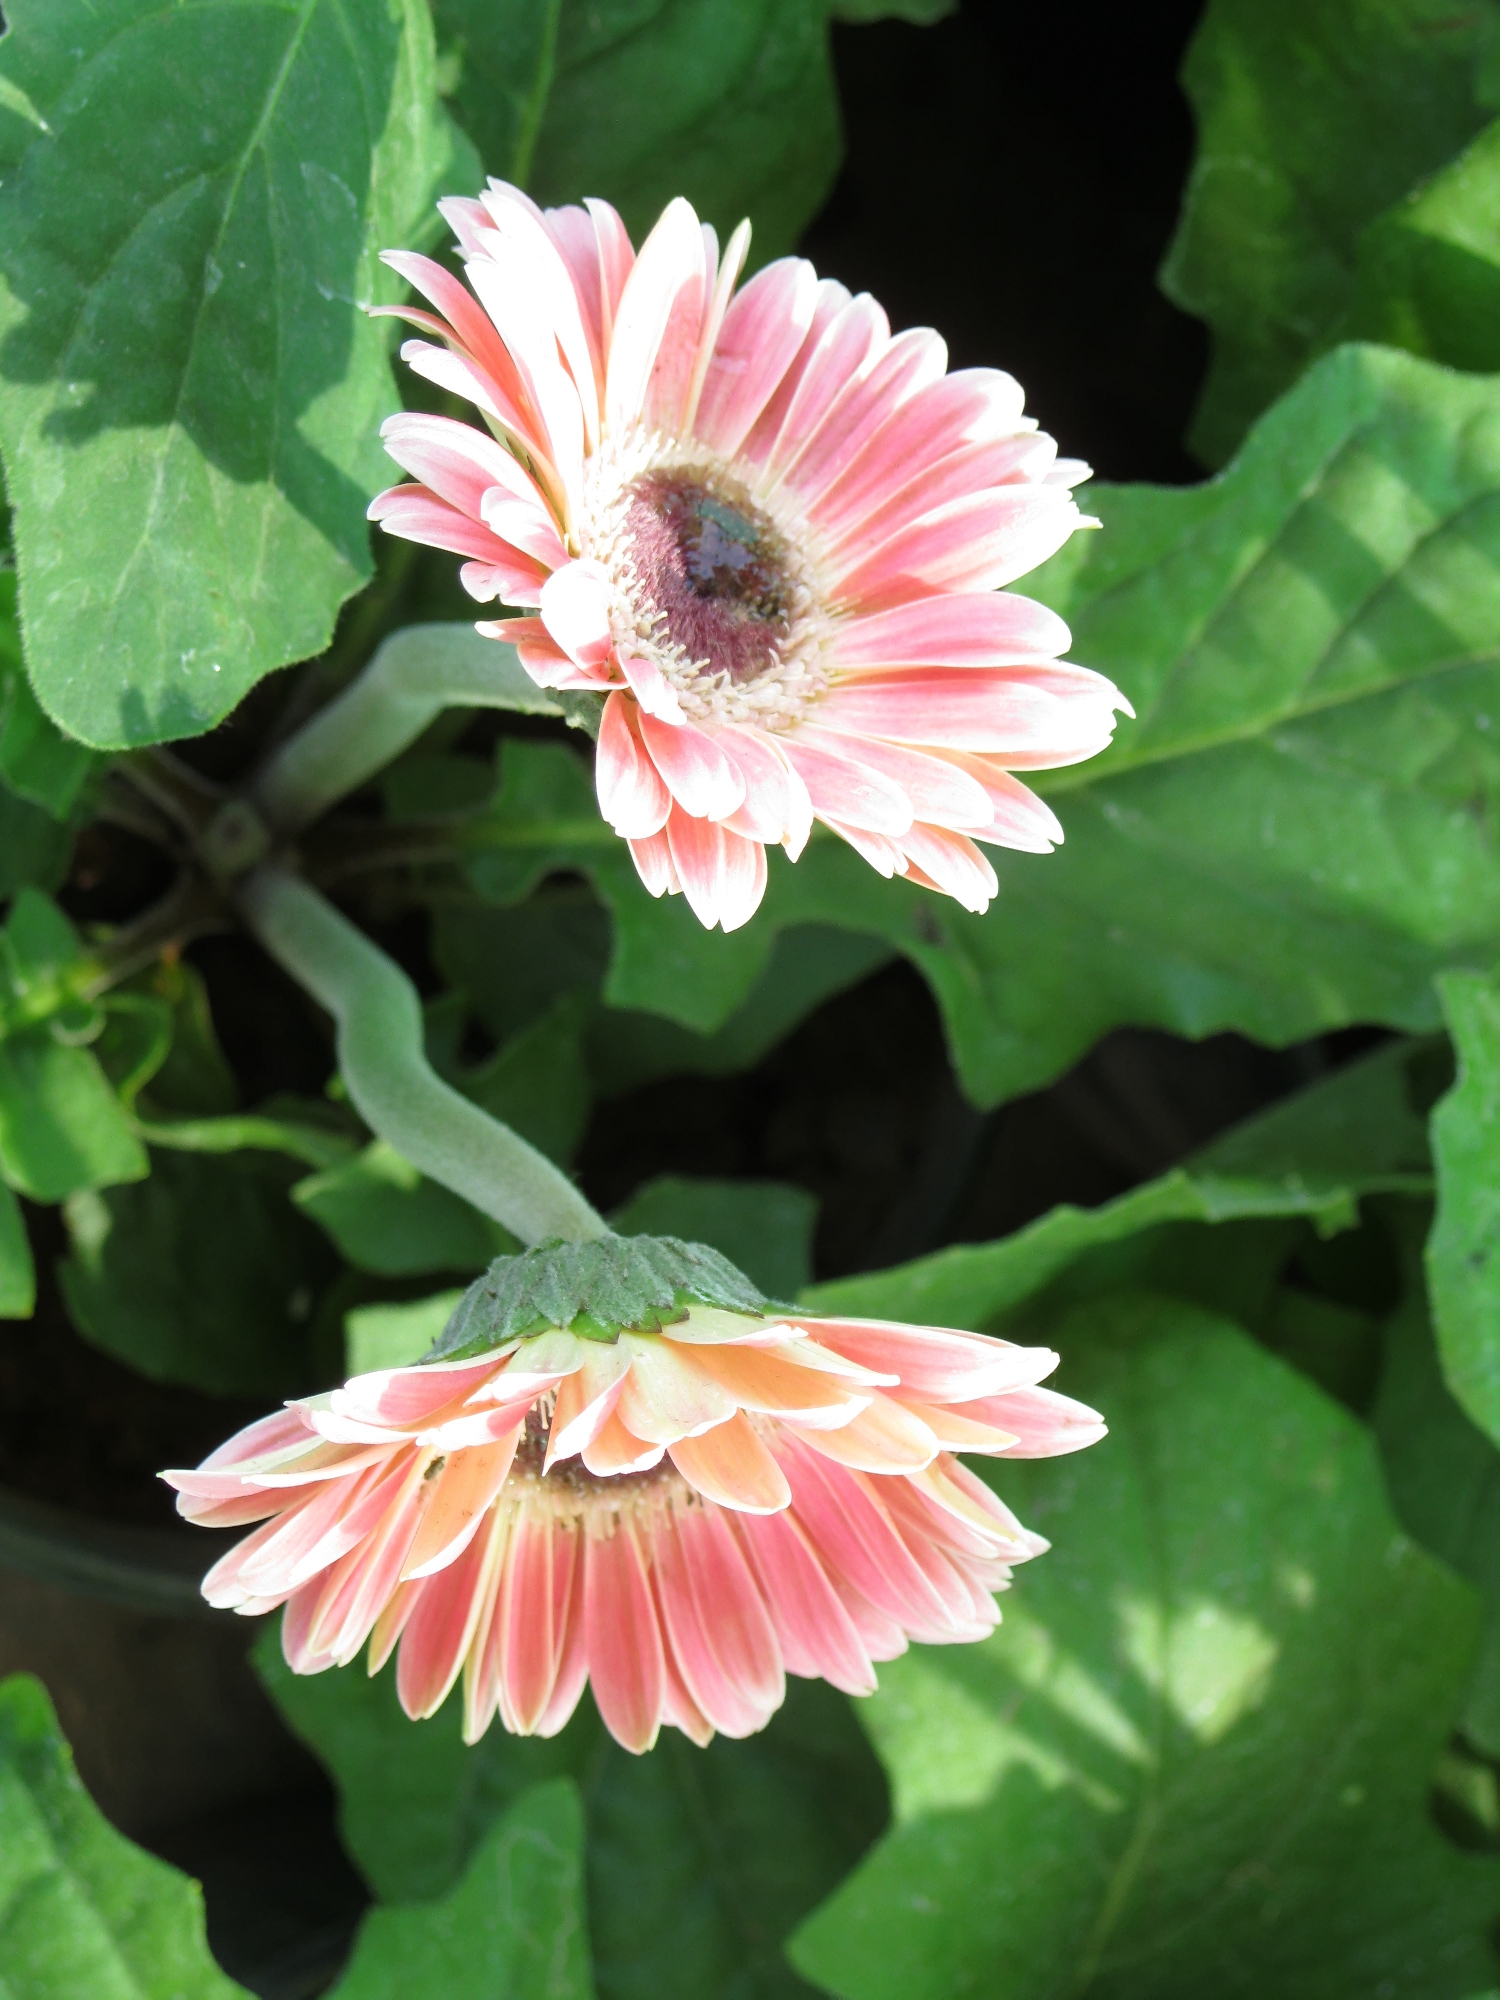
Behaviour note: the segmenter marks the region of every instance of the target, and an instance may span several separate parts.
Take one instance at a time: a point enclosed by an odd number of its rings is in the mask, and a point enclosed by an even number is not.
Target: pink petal
[[[670,724],[681,726],[687,721],[677,694],[656,663],[628,650],[622,650],[619,659],[620,670],[643,710]]]
[[[938,1454],[939,1442],[929,1427],[916,1414],[888,1397],[876,1395],[866,1407],[837,1429],[795,1427],[804,1445],[843,1465],[878,1474],[902,1473],[927,1467]]]
[[[616,1408],[609,1413],[581,1454],[585,1468],[597,1477],[610,1477],[625,1473],[649,1471],[660,1463],[666,1447],[639,1438],[623,1423]]]
[[[607,1539],[588,1539],[585,1547],[583,1604],[589,1675],[600,1714],[611,1734],[626,1749],[640,1755],[655,1742],[661,1716],[664,1672],[662,1642],[645,1567],[633,1528],[623,1520]]]
[[[616,1407],[630,1366],[630,1358],[618,1346],[589,1343],[590,1351],[580,1369],[560,1382],[550,1424],[544,1474],[559,1460],[576,1455],[592,1442]]]
[[[435,1490],[402,1569],[402,1581],[431,1575],[454,1561],[474,1536],[508,1477],[522,1433],[520,1424],[497,1444],[453,1453],[434,1482]]]
[[[942,827],[917,824],[900,841],[908,860],[907,878],[947,895],[975,914],[983,914],[999,890],[998,880],[990,863],[967,836]]]
[[[591,449],[598,443],[600,417],[599,392],[592,350],[572,275],[534,203],[503,183],[492,183],[481,199],[505,247],[505,272],[512,283],[523,286],[560,347],[579,397],[586,440]]]
[[[1059,1393],[1033,1386],[960,1406],[955,1415],[995,1424],[1016,1435],[1016,1442],[1003,1448],[1001,1455],[1011,1458],[1032,1458],[1066,1454],[1093,1444],[1106,1435],[1107,1427],[1102,1417],[1091,1408]]]
[[[734,1516],[733,1527],[759,1580],[787,1671],[808,1678],[822,1678],[849,1695],[863,1695],[874,1691],[877,1679],[855,1626],[790,1512],[758,1517]]]
[[[920,389],[943,378],[948,354],[943,340],[931,329],[912,329],[894,338],[864,374],[852,381],[832,403],[793,461],[777,453],[786,483],[799,494],[819,491],[829,475],[907,399]]]
[[[818,295],[816,272],[803,259],[785,258],[766,266],[742,288],[729,307],[710,359],[694,425],[696,437],[726,458],[733,457],[795,359],[811,326]]]
[[[948,760],[974,778],[983,787],[990,802],[992,817],[988,828],[971,830],[974,839],[1027,852],[1048,853],[1065,838],[1062,826],[1046,803],[1008,772],[987,759],[968,753],[952,751],[945,753]]]
[[[682,887],[666,830],[645,839],[631,839],[629,843],[631,855],[643,884],[651,895],[658,898],[665,893],[682,893]]]
[[[889,348],[891,339],[887,317],[881,307],[866,293],[845,301],[824,327],[816,345],[803,366],[776,435],[762,448],[768,472],[782,477],[838,403]],[[748,442],[755,446],[763,425],[757,423]],[[773,398],[768,418],[780,398]]]
[[[665,832],[674,872],[695,914],[708,929],[719,923],[726,932],[740,927],[753,915],[764,893],[767,878],[764,850],[758,842],[747,840],[710,820],[696,819],[675,805]]]
[[[745,1737],[763,1726],[785,1697],[785,1686],[779,1644],[755,1577],[723,1513],[717,1508],[688,1508],[653,1536],[653,1552],[660,1579],[663,1617],[672,1648],[693,1701],[715,1728],[729,1736]]]
[[[937,589],[952,591],[988,590],[1010,582],[1054,555],[1081,523],[1076,507],[1062,488],[1004,486],[949,501],[904,527],[830,583],[831,593],[851,604],[879,608]]]
[[[876,1492],[884,1482],[865,1473],[832,1464],[807,1449],[805,1443],[786,1434],[780,1457],[791,1484],[794,1511],[826,1569],[847,1580],[872,1604],[913,1637],[941,1640],[947,1636],[944,1606],[906,1546]]]
[[[493,1565],[504,1537],[503,1525],[491,1514],[486,1532],[473,1538],[458,1559],[441,1572],[424,1580],[415,1606],[404,1622],[397,1664],[396,1687],[403,1711],[414,1720],[430,1716],[439,1708],[458,1677],[474,1635]]]
[[[694,1351],[659,1339],[620,1334],[619,1343],[631,1357],[632,1365],[617,1406],[619,1418],[636,1437],[655,1444],[671,1445],[684,1436],[697,1436],[734,1414],[735,1398],[703,1370]]]
[[[849,844],[870,865],[886,880],[905,875],[908,865],[905,855],[895,839],[850,826],[831,818],[825,818],[823,823]]]
[[[515,1518],[506,1552],[496,1615],[497,1677],[500,1709],[507,1729],[529,1736],[545,1713],[556,1683],[562,1626],[567,1614],[568,1578],[554,1576],[554,1558],[569,1562],[577,1537],[557,1534],[548,1515],[524,1510]]]
[[[724,823],[727,829],[751,841],[783,843],[794,861],[804,849],[814,817],[806,785],[788,762],[774,737],[748,728],[728,727],[714,732],[714,740],[738,769],[745,783],[745,800]]]
[[[755,1514],[772,1513],[787,1505],[792,1495],[783,1471],[745,1416],[738,1414],[699,1437],[684,1437],[669,1448],[672,1463],[692,1487],[705,1498],[735,1510]]]
[[[804,485],[804,499],[824,533],[837,534],[908,483],[914,468],[932,467],[960,446],[1011,437],[1024,425],[1028,437],[1035,427],[1023,419],[1024,394],[1013,378],[995,369],[969,369],[948,374],[910,395],[846,461],[825,467],[825,482],[817,492]]]
[[[1114,723],[1110,704],[1091,694],[1076,700],[1063,699],[1035,685],[1025,669],[932,669],[846,680],[821,697],[817,712],[822,729],[853,738],[873,736],[924,746],[995,754],[1008,764],[1020,755],[1063,759],[1107,739]],[[793,753],[799,732],[789,732],[784,742]],[[858,755],[858,744],[850,743],[850,755]]]
[[[832,657],[840,668],[983,667],[1062,655],[1072,642],[1068,626],[1047,607],[1014,593],[941,593],[841,623],[834,635]]]
[[[1027,494],[1057,497],[1058,490],[1049,486],[1032,487],[1003,480],[1010,454],[1009,443],[966,445],[937,461],[924,464],[902,485],[883,495],[867,513],[828,532],[829,565],[841,574],[856,570],[909,529],[945,508],[959,505],[982,493],[1010,495],[1018,507]]]
[[[602,713],[595,762],[595,782],[601,813],[620,836],[644,840],[664,827],[671,807],[671,797],[640,740],[633,716],[634,705],[618,692],[608,697]]]
[[[685,437],[695,432],[704,385],[749,247],[752,230],[747,218],[734,229],[722,261],[718,259],[715,233],[710,225],[704,225],[705,267],[710,296],[701,318],[690,381],[680,418],[680,430]]]
[[[460,569],[460,581],[470,596],[482,603],[498,599],[506,605],[532,607],[539,603],[541,588],[549,572],[534,560],[518,556],[492,562],[466,562]],[[501,636],[494,631],[483,631],[484,636]]]
[[[385,251],[380,260],[400,274],[435,305],[450,326],[463,354],[490,380],[514,427],[529,437],[537,431],[535,413],[528,408],[521,376],[488,316],[463,284],[439,264],[413,252]]]
[[[588,1678],[589,1665],[583,1591],[584,1537],[582,1529],[557,1527],[558,1546],[554,1548],[554,1588],[559,1594],[555,1597],[554,1630],[562,1634],[557,1643],[558,1664],[553,1689],[546,1708],[535,1729],[535,1734],[545,1738],[557,1735],[572,1717]],[[567,1584],[565,1613],[555,1608],[563,1603],[561,1577]],[[570,1557],[564,1554],[564,1543],[572,1553]]]
[[[962,1403],[1037,1383],[1058,1366],[1058,1357],[1051,1349],[1019,1346],[997,1338],[950,1329],[919,1327],[897,1322],[811,1318],[803,1322],[815,1340],[865,1367],[898,1377],[902,1389],[921,1400],[937,1403]]]
[[[798,350],[740,447],[740,455],[752,464],[762,465],[773,449],[807,369],[821,350],[826,331],[852,301],[847,288],[833,279],[818,280],[811,323]],[[881,336],[888,339],[888,325]]]
[[[387,532],[402,538],[501,565],[515,559],[506,544],[480,523],[445,502],[423,485],[406,485],[382,491],[368,506],[368,518],[381,524]]]
[[[861,759],[857,745],[805,726],[782,734],[780,748],[806,785],[815,812],[843,824],[881,834],[900,835],[912,825],[912,807],[902,791]],[[844,691],[836,689],[819,704],[819,716],[832,712],[833,700]]]
[[[607,573],[597,563],[576,560],[551,574],[541,592],[541,615],[549,633],[569,657],[583,667],[598,667],[608,658],[613,646],[609,615],[612,593]]]
[[[642,420],[662,422],[676,395],[678,417],[687,390],[702,312],[705,275],[702,238],[697,217],[687,201],[678,196],[668,205],[641,248],[621,294],[609,354],[606,393],[606,424],[611,432],[620,436]]]
[[[718,821],[734,813],[745,798],[745,779],[715,741],[692,723],[672,724],[643,710],[640,717],[641,735],[649,755],[677,803],[692,817]]]
[[[861,766],[880,775],[901,793],[914,819],[972,831],[988,827],[993,815],[987,791],[954,762],[922,751],[869,738],[853,740],[804,724],[797,733],[797,741],[812,743],[834,755],[857,755]]]

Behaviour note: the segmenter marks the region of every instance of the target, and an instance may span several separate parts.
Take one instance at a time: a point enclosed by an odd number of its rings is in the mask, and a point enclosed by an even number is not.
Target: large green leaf
[[[1456,159],[1364,229],[1357,248],[1355,294],[1346,320],[1350,334],[1400,347],[1458,367],[1487,372],[1500,367],[1500,120],[1487,125]]]
[[[105,1014],[81,997],[90,971],[79,940],[62,912],[39,890],[27,886],[17,893],[0,939],[0,1171],[11,1187],[39,1201],[57,1201],[79,1189],[92,1189],[141,1178],[148,1170],[147,1159],[119,1097],[88,1043],[100,1039],[106,1028]]]
[[[202,1897],[198,1885],[124,1838],[107,1823],[82,1788],[44,1687],[28,1675],[15,1675],[0,1684],[0,1991],[7,2000],[249,2000],[249,1996],[215,1967],[204,1940]]]
[[[980,1645],[916,1650],[881,1669],[882,1689],[861,1712],[893,1780],[895,1829],[793,1941],[797,1965],[844,2000],[926,2000],[957,1993],[1140,2000],[1198,2000],[1205,1994],[1274,1994],[1281,2000],[1362,1994],[1460,2000],[1495,1982],[1486,1932],[1500,1906],[1500,1865],[1450,1849],[1426,1817],[1426,1790],[1467,1674],[1476,1626],[1473,1593],[1395,1532],[1366,1430],[1229,1325],[1176,1303],[1140,1298],[1058,1330],[1080,1361],[1070,1383],[1109,1414],[1112,1437],[1075,1458],[998,1467],[994,1482],[1054,1549],[1019,1575],[998,1633]]]
[[[637,240],[674,195],[686,195],[725,236],[747,213],[755,222],[758,259],[789,251],[829,188],[840,155],[840,126],[828,45],[828,0],[490,0],[435,0],[436,27],[460,66],[453,104],[490,173],[528,186],[549,204],[600,194],[618,205]],[[858,18],[895,14],[931,20],[946,10],[943,4],[867,4]]]
[[[1163,286],[1178,304],[1206,319],[1214,334],[1213,362],[1190,441],[1208,464],[1227,459],[1252,419],[1284,389],[1346,319],[1355,293],[1359,238],[1365,227],[1458,153],[1488,115],[1476,97],[1477,66],[1500,22],[1494,0],[1458,8],[1433,0],[1211,0],[1187,57],[1183,79],[1197,115],[1198,147],[1181,220],[1162,273]]]
[[[1392,1043],[1232,1130],[1183,1165],[1090,1211],[1064,1203],[1006,1238],[985,1245],[955,1245],[890,1270],[826,1282],[803,1294],[817,1311],[871,1315],[984,1330],[1005,1324],[1081,1263],[1103,1268],[1112,1284],[1127,1274],[1118,1252],[1133,1249],[1128,1279],[1200,1293],[1200,1260],[1212,1265],[1225,1259],[1223,1243],[1205,1244],[1200,1259],[1184,1251],[1189,1225],[1208,1225],[1215,1240],[1229,1235],[1235,1225],[1306,1217],[1322,1235],[1353,1226],[1361,1196],[1382,1192],[1425,1193],[1432,1185],[1424,1117],[1431,1065],[1442,1049],[1423,1043]]]
[[[1385,1327],[1385,1360],[1372,1419],[1381,1448],[1391,1500],[1407,1532],[1478,1586],[1485,1599],[1484,1636],[1463,1721],[1467,1736],[1488,1755],[1500,1757],[1500,1453],[1492,1439],[1464,1414],[1445,1383],[1433,1337],[1422,1273],[1422,1236],[1428,1221],[1427,1204],[1403,1204],[1395,1220],[1403,1255],[1405,1284],[1400,1304]]]
[[[1458,1059],[1458,1080],[1434,1113],[1432,1131],[1438,1178],[1438,1208],[1426,1258],[1437,1339],[1447,1380],[1464,1411],[1494,1439],[1500,1442],[1500,985],[1478,974],[1452,974],[1439,984]]]
[[[428,1994],[453,2000],[593,2000],[583,1899],[583,1819],[576,1788],[564,1779],[526,1790],[487,1833],[457,1886],[438,1902],[396,1909],[373,1909],[363,1921],[349,1968],[332,1993],[331,2000],[425,2000]]]
[[[679,898],[648,899],[623,847],[598,818],[585,768],[564,746],[511,744],[495,802],[471,824],[469,872],[481,894],[513,902],[549,871],[586,871],[613,912],[616,933],[605,998],[711,1032],[745,1001],[783,927],[831,923],[870,933],[904,952],[926,973],[942,1006],[958,1069],[971,1097],[988,1103],[1050,1081],[1112,1027],[1137,1022],[1199,1037],[1229,1027],[1277,1045],[1359,1020],[1423,1031],[1439,1025],[1432,976],[1449,967],[1484,967],[1500,954],[1500,870],[1494,826],[1500,759],[1500,386],[1385,350],[1350,346],[1327,357],[1262,421],[1231,471],[1197,488],[1095,487],[1089,497],[1105,531],[1079,537],[1026,584],[1069,618],[1076,658],[1117,678],[1139,713],[1100,759],[1038,779],[1066,827],[1066,845],[1050,858],[996,852],[1001,894],[983,918],[904,883],[884,883],[836,838],[815,838],[795,868],[774,856],[763,911],[729,938],[703,932]]]
[[[77,1327],[96,1345],[156,1380],[183,1383],[215,1393],[275,1396],[325,1386],[316,1354],[313,1306],[336,1263],[320,1232],[287,1199],[296,1172],[291,1163],[258,1151],[213,1158],[157,1149],[149,1178],[129,1187],[75,1194],[65,1206],[72,1253],[58,1269],[68,1310]]]
[[[396,401],[382,327],[365,319],[355,302],[391,294],[376,253],[423,230],[440,184],[473,179],[475,163],[436,102],[431,29],[422,0],[11,0],[0,80],[31,104],[41,129],[12,114],[0,131],[5,170],[0,206],[0,439],[15,522],[28,671],[43,706],[74,738],[106,748],[193,734],[213,725],[269,670],[325,645],[339,604],[371,574],[364,504],[384,478],[377,423]]]
[[[480,1272],[495,1256],[515,1250],[515,1240],[498,1224],[450,1190],[426,1178],[383,1141],[377,1140],[353,1159],[298,1182],[291,1193],[296,1205],[327,1232],[344,1256],[360,1270],[382,1276],[408,1276],[434,1272]]]
[[[492,1823],[530,1783],[565,1774],[577,1778],[588,1823],[589,1906],[595,1977],[603,2000],[789,2000],[808,1991],[781,1958],[780,1940],[834,1886],[884,1825],[886,1806],[880,1775],[843,1698],[821,1684],[792,1681],[785,1706],[763,1734],[743,1742],[716,1741],[702,1753],[669,1731],[652,1754],[635,1759],[608,1740],[589,1701],[560,1738],[518,1740],[495,1725],[474,1749],[464,1749],[452,1700],[432,1721],[414,1725],[399,1711],[389,1670],[371,1681],[358,1669],[299,1680],[286,1669],[273,1630],[255,1648],[258,1669],[288,1721],[328,1766],[339,1788],[345,1844],[378,1894],[392,1904],[443,1896],[460,1876]]]
[[[710,1244],[730,1259],[771,1299],[790,1300],[809,1282],[812,1265],[812,1240],[817,1218],[818,1200],[802,1188],[777,1180],[737,1180],[661,1175],[643,1185],[610,1220],[620,1234],[669,1235]]]
[[[927,972],[943,1003],[967,1087],[985,1101],[1053,1077],[1111,1027],[1134,1021],[1199,1036],[1230,1026],[1276,1045],[1356,1020],[1423,1030],[1439,1024],[1431,977],[1447,967],[1486,966],[1500,951],[1500,875],[1494,826],[1500,719],[1500,382],[1461,376],[1383,349],[1345,348],[1324,359],[1262,422],[1224,477],[1194,489],[1096,487],[1087,502],[1105,521],[1026,582],[1071,622],[1075,657],[1118,678],[1138,710],[1103,757],[1043,781],[1068,837],[1055,857],[999,856],[1000,898],[982,919],[929,899],[928,935],[897,939]]]
[[[66,820],[99,760],[96,753],[64,736],[41,708],[25,674],[18,620],[16,574],[12,568],[0,569],[0,777],[16,795],[44,808],[55,820]]]
[[[19,1202],[11,1189],[0,1184],[0,1319],[30,1317],[35,1305],[35,1269],[24,1218]]]

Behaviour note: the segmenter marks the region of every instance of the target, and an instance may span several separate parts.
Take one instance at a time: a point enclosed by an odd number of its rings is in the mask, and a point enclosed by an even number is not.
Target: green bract
[[[592,1338],[611,1340],[624,1330],[657,1331],[665,1323],[682,1319],[693,1304],[754,1316],[764,1314],[770,1303],[727,1259],[711,1247],[674,1238],[610,1236],[593,1242],[543,1244],[514,1257],[499,1257],[467,1291],[439,1340],[424,1359],[430,1361],[467,1358],[550,1327],[568,1328]]]

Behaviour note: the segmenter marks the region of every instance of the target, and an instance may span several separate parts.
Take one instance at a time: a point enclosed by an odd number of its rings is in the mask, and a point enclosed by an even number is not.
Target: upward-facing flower
[[[854,1694],[874,1689],[874,1663],[904,1652],[910,1638],[939,1643],[978,1639],[994,1627],[1011,1566],[1046,1549],[950,1451],[1028,1458],[1076,1450],[1104,1434],[1096,1413],[1037,1385],[1057,1355],[963,1332],[774,1312],[716,1253],[668,1239],[610,1239],[499,1260],[470,1291],[426,1363],[363,1376],[248,1427],[195,1470],[168,1472],[182,1514],[209,1527],[262,1523],[204,1579],[209,1602],[254,1615],[285,1604],[281,1639],[289,1665],[302,1674],[349,1663],[368,1641],[371,1673],[400,1645],[396,1687],[409,1715],[431,1715],[462,1674],[465,1739],[477,1740],[497,1711],[510,1731],[551,1735],[567,1722],[588,1679],[607,1728],[631,1751],[648,1749],[664,1721],[699,1741],[761,1729],[784,1697],[784,1672],[823,1678]]]
[[[929,329],[892,336],[883,310],[794,258],[770,264],[736,292],[750,234],[742,223],[721,260],[715,236],[683,199],[671,202],[636,257],[619,216],[604,202],[542,212],[521,191],[492,180],[482,199],[445,201],[473,293],[436,263],[404,252],[386,257],[438,310],[402,313],[440,342],[409,340],[402,352],[412,368],[477,405],[488,431],[440,417],[400,414],[383,428],[388,451],[419,482],[382,493],[369,511],[390,532],[466,555],[461,577],[473,596],[540,613],[478,628],[512,643],[541,686],[605,694],[595,765],[599,800],[653,894],[682,890],[702,922],[734,929],[755,911],[766,883],[765,844],[779,841],[795,860],[817,818],[888,876],[900,874],[982,911],[998,884],[976,841],[1045,853],[1063,836],[1053,813],[1011,773],[1078,762],[1106,746],[1124,699],[1106,678],[1060,660],[1070,634],[1049,609],[1000,589],[1051,555],[1082,522],[1069,488],[1088,474],[1024,416],[1020,386],[992,368],[946,373],[946,345]]]

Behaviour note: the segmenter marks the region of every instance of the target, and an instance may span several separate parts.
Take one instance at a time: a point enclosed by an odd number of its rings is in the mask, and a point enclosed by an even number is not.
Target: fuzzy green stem
[[[292,836],[382,769],[414,741],[444,709],[453,706],[493,707],[547,715],[564,713],[556,699],[536,687],[521,666],[514,646],[479,636],[470,626],[454,623],[409,626],[390,635],[355,681],[274,752],[253,782],[250,799],[269,827],[280,836]]]
[[[458,1193],[529,1245],[553,1238],[588,1240],[610,1235],[608,1226],[559,1169],[503,1124],[489,1116],[435,1075],[424,1054],[421,1005],[411,981],[386,955],[314,890],[281,868],[264,864],[246,879],[239,892],[240,910],[262,944],[336,1019],[340,1068],[352,1101],[371,1128],[422,1172]]]

